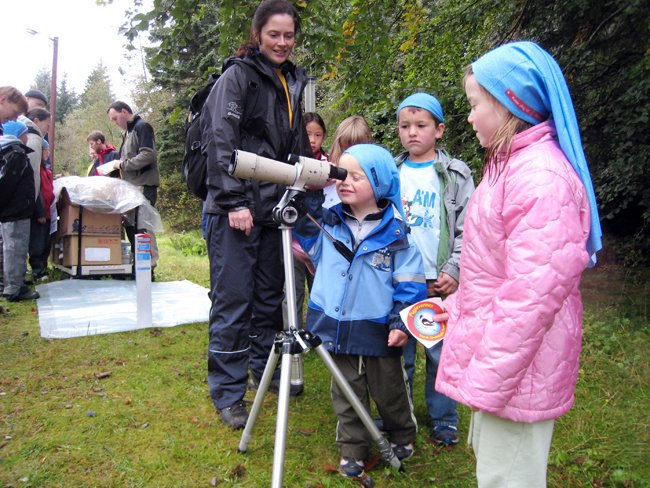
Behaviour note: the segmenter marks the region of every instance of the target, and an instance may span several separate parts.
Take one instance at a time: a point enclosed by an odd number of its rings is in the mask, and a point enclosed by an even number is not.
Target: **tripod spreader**
[[[318,336],[314,335],[303,329],[292,329],[285,331],[281,331],[276,334],[273,347],[276,354],[287,353],[293,355],[303,353],[315,348],[322,344],[322,340]]]

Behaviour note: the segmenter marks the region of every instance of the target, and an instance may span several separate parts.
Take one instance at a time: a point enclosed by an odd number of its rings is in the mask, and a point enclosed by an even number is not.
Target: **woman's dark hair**
[[[25,114],[30,120],[34,121],[37,119],[40,121],[44,121],[48,120],[51,116],[50,112],[44,108],[36,107],[31,109]]]
[[[264,0],[258,7],[255,12],[252,23],[248,42],[241,45],[236,51],[235,56],[240,57],[244,57],[253,52],[258,48],[259,43],[258,39],[262,29],[273,15],[282,14],[286,14],[293,17],[295,34],[300,33],[300,19],[297,11],[293,4],[287,0]]]
[[[318,114],[314,112],[306,112],[303,116],[303,121],[305,126],[311,122],[315,122],[322,128],[324,133],[326,134],[327,130],[324,122],[321,116]]]

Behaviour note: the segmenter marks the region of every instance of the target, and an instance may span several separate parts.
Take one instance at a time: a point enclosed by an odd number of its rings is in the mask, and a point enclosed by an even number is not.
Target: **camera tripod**
[[[300,200],[303,190],[289,188],[273,211],[273,218],[280,226],[282,241],[287,299],[288,321],[283,331],[278,332],[263,374],[245,427],[240,441],[238,451],[243,453],[247,451],[255,424],[278,362],[281,356],[281,373],[278,400],[272,479],[272,487],[278,488],[282,487],[285,448],[286,444],[292,363],[294,356],[302,354],[314,349],[332,375],[334,380],[376,443],[383,459],[396,469],[402,467],[388,441],[384,438],[371,417],[355,394],[352,389],[318,336],[297,328],[297,315],[294,266],[291,244],[292,237],[291,230],[303,210],[296,200]]]

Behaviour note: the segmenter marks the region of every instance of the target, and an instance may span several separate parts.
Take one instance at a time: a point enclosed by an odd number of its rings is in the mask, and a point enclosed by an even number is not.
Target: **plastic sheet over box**
[[[128,219],[133,209],[138,208],[138,227],[156,232],[162,232],[163,228],[160,216],[156,209],[152,206],[136,186],[132,184],[117,178],[101,177],[86,177],[70,176],[58,178],[54,182],[54,191],[57,202],[63,188],[65,188],[71,203],[75,205],[80,205],[94,212],[102,213],[125,214]],[[132,226],[135,222],[129,222]]]
[[[41,296],[37,302],[41,332],[43,338],[69,338],[134,330],[147,327],[138,327],[136,321],[136,281],[106,280],[77,280],[69,279],[36,286]],[[172,327],[177,325],[208,321],[211,303],[207,294],[209,290],[189,281],[161,282],[152,283],[152,327]]]

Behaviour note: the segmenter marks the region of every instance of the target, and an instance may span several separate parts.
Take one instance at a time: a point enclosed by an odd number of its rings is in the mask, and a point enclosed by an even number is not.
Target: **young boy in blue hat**
[[[384,148],[369,144],[360,144],[347,149],[337,164],[348,171],[346,180],[336,182],[340,203],[328,209],[321,209],[322,198],[307,205],[317,217],[322,214],[322,227],[334,238],[347,246],[352,256],[350,261],[337,250],[330,239],[312,225],[300,225],[294,233],[316,267],[313,287],[310,295],[306,323],[309,331],[319,336],[362,404],[369,412],[371,396],[383,419],[388,438],[397,457],[404,460],[413,454],[417,427],[413,412],[401,359],[402,347],[409,337],[399,315],[402,309],[425,298],[426,288],[421,255],[407,231],[401,206],[399,176],[391,154]],[[336,383],[332,382],[332,401],[338,420],[336,439],[340,450],[340,473],[346,477],[363,478],[365,463],[369,453],[371,437]]]
[[[402,202],[411,234],[422,254],[427,283],[427,295],[443,297],[455,292],[458,287],[462,233],[465,213],[474,185],[470,169],[463,161],[452,158],[444,151],[437,148],[437,142],[443,135],[445,129],[443,109],[440,103],[433,95],[419,92],[408,96],[397,108],[398,132],[405,151],[396,158],[400,173]],[[441,342],[426,350],[426,368],[425,397],[432,428],[430,439],[437,444],[451,447],[459,441],[457,430],[458,416],[455,401],[435,391],[434,387],[442,346]],[[417,342],[412,336],[404,350],[405,364],[412,392]]]

